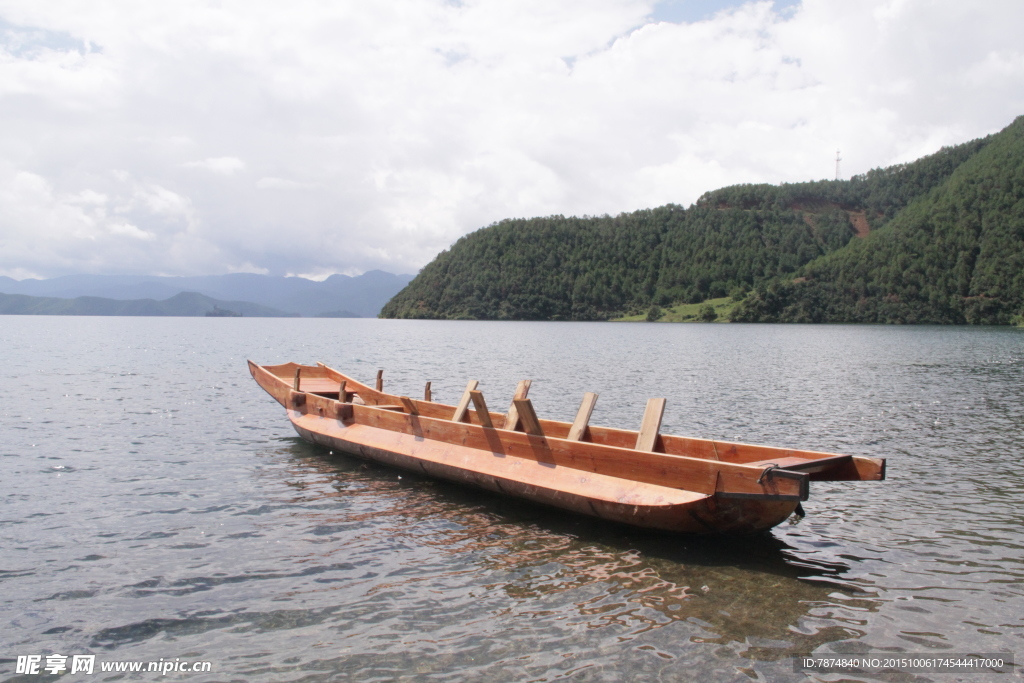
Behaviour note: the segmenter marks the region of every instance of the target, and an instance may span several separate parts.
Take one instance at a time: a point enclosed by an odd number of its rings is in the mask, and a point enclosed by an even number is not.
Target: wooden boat
[[[687,533],[749,533],[772,528],[800,510],[800,502],[807,499],[810,480],[883,480],[886,460],[674,436],[659,433],[665,399],[650,399],[638,432],[588,425],[598,395],[587,393],[573,423],[538,419],[528,396],[530,381],[521,381],[507,413],[490,412],[475,380],[468,384],[457,407],[433,402],[428,381],[423,401],[384,393],[380,371],[374,389],[324,365],[258,365],[250,361],[249,368],[258,384],[285,407],[296,432],[305,440],[365,459],[608,520],[643,527]]]

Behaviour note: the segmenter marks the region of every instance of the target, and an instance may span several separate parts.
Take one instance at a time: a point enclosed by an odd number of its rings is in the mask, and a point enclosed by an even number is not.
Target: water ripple
[[[102,660],[211,659],[217,681],[420,680],[799,680],[789,658],[809,652],[1013,651],[1024,636],[1024,507],[1024,455],[1019,444],[1024,411],[1024,335],[1019,330],[806,326],[432,323],[421,321],[75,319],[7,316],[0,337],[5,349],[2,465],[6,489],[0,495],[0,577],[6,650],[13,654],[94,653]],[[268,362],[322,360],[368,380],[383,366],[388,389],[415,396],[430,379],[436,398],[452,403],[472,377],[493,403],[509,399],[518,379],[534,378],[531,396],[541,415],[570,420],[584,390],[601,393],[593,422],[635,429],[648,396],[668,397],[665,431],[890,458],[890,481],[878,484],[815,482],[805,518],[750,539],[700,539],[636,531],[333,455],[296,438],[280,409],[247,377],[246,357]],[[13,675],[13,660],[2,661],[0,671]]]

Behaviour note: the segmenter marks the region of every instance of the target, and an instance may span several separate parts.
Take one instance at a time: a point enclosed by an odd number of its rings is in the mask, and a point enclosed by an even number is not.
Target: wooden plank
[[[636,443],[635,450],[649,452],[653,452],[656,444],[667,400],[663,398],[650,398],[647,403]]]
[[[588,442],[572,442],[562,439],[503,430],[487,430],[476,424],[461,424],[425,417],[413,418],[400,412],[394,413],[373,407],[355,406],[354,419],[357,424],[414,435],[424,440],[425,448],[444,450],[443,444],[453,444],[479,450],[484,455],[491,453],[527,458],[548,464],[604,474],[628,480],[650,483],[708,494],[738,495],[779,500],[805,500],[808,474],[776,469],[771,476],[758,483],[764,469],[745,465],[606,446]],[[520,415],[533,408],[520,405]],[[472,470],[472,461],[464,464]]]
[[[778,468],[809,473],[819,473],[847,463],[853,458],[848,455],[838,455],[833,457],[814,459],[809,459],[792,456],[745,463],[752,466],[766,467],[775,464]]]
[[[592,392],[586,392],[568,434],[567,439],[573,441],[581,441],[587,429],[589,421],[597,401],[598,395]]]
[[[322,371],[325,377],[332,379],[337,382],[347,378],[343,374],[321,362],[316,363]]]
[[[330,394],[338,392],[339,382],[328,378],[319,378],[311,376],[303,371],[301,377],[301,386],[300,390],[307,393]],[[294,390],[294,383],[291,388]]]
[[[261,366],[270,373],[284,380],[290,380],[293,376],[295,369],[302,369],[302,377],[324,377],[328,375],[327,369],[314,366],[307,366],[290,362],[285,364]]]
[[[474,389],[470,394],[476,412],[481,425],[488,428],[493,428],[493,424],[484,399],[482,392]]]
[[[526,399],[533,380],[521,380],[518,384],[511,404],[506,414],[505,420],[503,424],[503,428],[509,430],[513,430],[517,429],[519,422],[519,415],[515,403],[515,399]]]
[[[526,433],[535,436],[543,437],[544,434],[530,399],[514,399],[514,404],[517,409],[518,415],[521,422]]]
[[[300,379],[301,369],[297,367],[294,372],[293,385],[293,391],[300,391]]]
[[[343,403],[349,403],[349,398],[348,393],[346,390],[347,380],[342,380],[339,384],[339,396],[338,400]]]
[[[376,377],[376,385],[375,387],[378,392],[383,392],[383,369],[378,369]]]
[[[418,415],[419,413],[414,403],[410,398],[405,396],[401,396],[400,399],[404,407],[405,407],[405,411],[412,415]]]
[[[479,381],[475,380],[470,380],[467,384],[463,394],[452,417],[452,421],[457,422],[462,422],[466,415],[471,398],[470,392],[477,389]]]
[[[344,398],[351,403],[357,396],[359,391],[364,391],[368,393],[372,390],[367,386],[322,363],[318,363],[317,372],[325,377],[321,380],[317,380],[325,385],[324,389],[314,389],[318,393],[332,393],[337,390],[339,395],[339,401]],[[310,373],[304,368],[303,374],[304,384]],[[341,388],[344,384],[345,397],[341,397]],[[330,390],[325,387],[331,385]]]
[[[425,385],[424,394],[424,401],[428,402],[432,401],[431,381],[427,381]]]

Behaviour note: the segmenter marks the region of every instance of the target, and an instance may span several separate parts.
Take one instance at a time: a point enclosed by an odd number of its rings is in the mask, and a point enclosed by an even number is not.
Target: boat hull
[[[289,410],[289,418],[297,433],[306,441],[365,460],[494,492],[577,513],[632,526],[689,534],[740,534],[761,532],[777,525],[794,513],[799,501],[777,501],[720,497],[638,482],[628,482],[594,473],[553,467],[542,462],[450,444],[439,450],[437,444],[407,435]]]
[[[664,409],[664,399],[649,399],[640,430],[634,431],[588,425],[596,394],[586,394],[573,423],[539,419],[526,395],[530,382],[520,382],[508,414],[489,411],[476,381],[470,381],[457,406],[432,402],[428,384],[423,401],[384,392],[380,371],[375,389],[322,364],[311,366],[292,363],[262,366],[249,361],[250,372],[259,385],[284,407],[295,430],[305,440],[358,458],[601,519],[639,527],[691,534],[738,534],[763,532],[785,521],[808,497],[809,481],[877,481],[885,478],[885,459],[674,436],[660,433],[660,414]]]

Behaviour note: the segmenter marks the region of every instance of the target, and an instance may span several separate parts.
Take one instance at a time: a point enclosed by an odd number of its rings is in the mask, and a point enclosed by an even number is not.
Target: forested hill
[[[1024,184],[1022,180],[1024,117],[998,134],[950,148],[908,164],[871,171],[846,181],[825,181],[780,185],[740,185],[707,193],[689,208],[672,205],[611,217],[509,219],[463,237],[439,255],[382,310],[381,317],[470,319],[601,320],[685,302],[690,303],[731,295],[740,302],[733,319],[796,321],[1006,322],[1022,305],[1021,259],[1024,255]]]
[[[783,279],[758,288],[733,312],[734,321],[953,323],[1004,324],[1024,318],[1024,116],[1020,118],[962,164],[938,187],[914,200],[882,229],[834,253],[809,263],[799,278]]]

